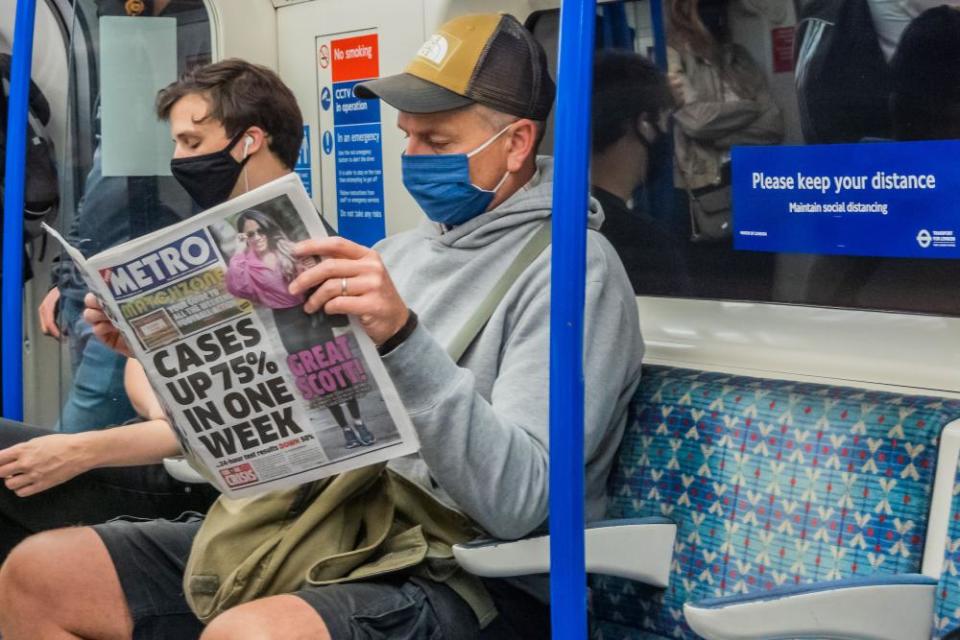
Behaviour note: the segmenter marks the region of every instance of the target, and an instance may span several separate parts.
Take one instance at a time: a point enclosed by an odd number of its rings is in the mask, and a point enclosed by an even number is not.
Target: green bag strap
[[[457,363],[482,330],[512,285],[519,277],[550,244],[552,237],[552,226],[548,219],[534,234],[506,270],[448,346],[447,350],[453,361]]]

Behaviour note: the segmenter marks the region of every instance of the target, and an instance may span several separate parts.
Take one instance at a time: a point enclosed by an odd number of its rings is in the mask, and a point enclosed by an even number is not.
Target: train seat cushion
[[[872,576],[801,584],[705,600],[684,605],[684,618],[691,628],[704,637],[713,639],[766,640],[773,638],[811,638],[891,640],[929,640],[937,580],[922,574],[878,574]]]
[[[954,483],[948,531],[943,565],[939,584],[937,588],[938,602],[935,617],[935,638],[944,638],[951,633],[960,629],[960,469],[959,469]]]
[[[644,378],[633,401],[632,414],[611,476],[609,518],[665,516],[679,524],[669,585],[664,591],[613,577],[598,576],[591,579],[593,638],[624,640],[657,637],[696,639],[683,617],[683,603],[780,587],[884,573],[919,573],[940,430],[960,413],[960,402],[850,388],[663,367],[644,367]]]

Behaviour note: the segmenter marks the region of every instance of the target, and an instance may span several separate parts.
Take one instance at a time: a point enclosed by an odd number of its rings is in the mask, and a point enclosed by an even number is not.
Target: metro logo
[[[189,235],[183,237],[168,245],[123,264],[113,266],[106,276],[102,270],[101,275],[110,288],[112,293],[118,301],[138,294],[142,290],[154,287],[198,271],[218,261],[218,256],[204,230],[199,230]]]
[[[379,77],[379,51],[377,34],[368,34],[370,35],[359,36],[331,41],[330,45],[332,54],[332,79],[334,83],[338,82],[369,79]]]

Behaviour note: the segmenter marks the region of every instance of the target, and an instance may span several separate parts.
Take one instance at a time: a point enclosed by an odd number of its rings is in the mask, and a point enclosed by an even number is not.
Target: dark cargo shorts
[[[334,640],[361,640],[386,638],[401,640],[532,640],[550,637],[548,608],[527,593],[501,580],[485,581],[501,615],[482,632],[472,611],[455,592],[445,585],[406,576],[394,576],[367,582],[305,588],[293,594],[301,598],[314,608],[324,621]],[[117,571],[133,619],[135,640],[188,640],[199,637],[204,627],[188,607],[182,588],[182,579],[192,542],[202,522],[202,515],[188,513],[173,521],[124,518],[92,527],[104,542]]]

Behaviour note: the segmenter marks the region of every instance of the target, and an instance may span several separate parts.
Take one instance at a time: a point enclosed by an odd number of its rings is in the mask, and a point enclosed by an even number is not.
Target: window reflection
[[[667,42],[655,43],[649,1],[609,3],[598,8],[593,121],[592,188],[608,217],[602,230],[620,254],[638,294],[770,302],[960,315],[960,300],[951,287],[960,274],[960,260],[835,256],[738,251],[733,248],[729,180],[731,147],[745,145],[860,143],[867,154],[871,143],[882,140],[960,139],[960,38],[960,1],[926,0],[847,2],[708,0],[665,0],[662,7]],[[557,12],[534,14],[529,24],[548,51],[556,47]],[[668,50],[661,74],[649,62],[660,43]]]

